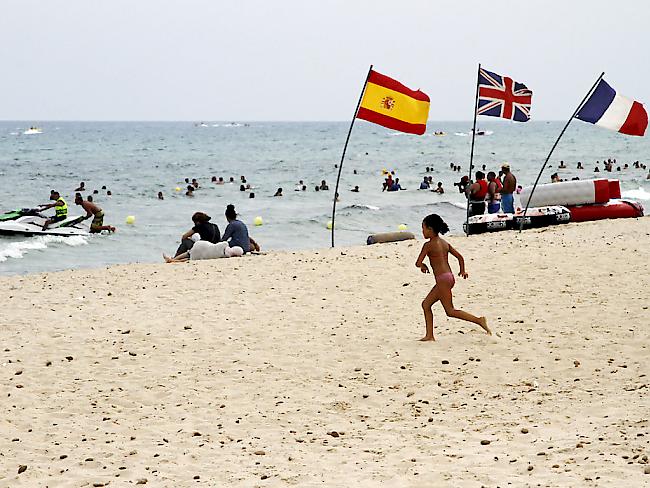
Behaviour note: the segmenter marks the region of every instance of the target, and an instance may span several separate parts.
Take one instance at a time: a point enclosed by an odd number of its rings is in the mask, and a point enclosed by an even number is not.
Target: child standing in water
[[[422,307],[424,311],[426,327],[426,334],[420,341],[435,341],[433,330],[433,319],[432,306],[440,299],[447,315],[456,318],[475,323],[485,330],[490,335],[492,334],[485,317],[477,317],[469,313],[454,308],[453,304],[452,289],[455,284],[455,278],[448,262],[448,254],[452,254],[458,260],[460,267],[459,275],[465,279],[469,276],[466,272],[462,255],[439,235],[448,232],[449,228],[439,215],[432,214],[425,217],[422,223],[423,236],[430,240],[425,243],[415,264],[424,273],[430,273],[429,269],[423,260],[428,256],[434,275],[436,284],[422,302]]]

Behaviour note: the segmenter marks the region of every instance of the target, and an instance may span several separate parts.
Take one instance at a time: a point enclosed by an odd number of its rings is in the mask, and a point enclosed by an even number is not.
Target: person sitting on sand
[[[424,261],[428,256],[436,283],[422,303],[425,319],[426,332],[421,341],[435,341],[433,329],[433,318],[432,307],[437,301],[441,302],[448,317],[452,317],[475,323],[485,330],[488,334],[492,335],[485,317],[478,317],[454,307],[453,302],[452,289],[455,284],[455,278],[448,261],[448,255],[452,254],[458,260],[460,267],[459,276],[465,279],[469,276],[465,269],[463,256],[439,235],[449,231],[447,224],[436,213],[424,217],[422,224],[423,235],[428,241],[424,244],[415,264],[424,273],[431,273]]]
[[[93,217],[90,227],[90,233],[99,233],[104,230],[111,232],[115,232],[116,228],[112,226],[104,226],[103,223],[104,214],[103,210],[91,201],[84,201],[80,193],[76,193],[75,198],[75,204],[80,206],[87,212],[86,219]]]
[[[181,242],[174,256],[176,257],[187,252],[195,245],[195,241],[191,238],[196,234],[198,234],[200,238],[199,242],[203,240],[214,244],[220,242],[221,236],[219,227],[215,224],[210,222],[211,218],[210,216],[202,212],[195,212],[192,216],[193,227],[181,236]]]
[[[207,241],[198,241],[190,250],[177,256],[172,258],[163,254],[163,259],[168,263],[173,263],[186,262],[190,260],[202,260],[243,256],[244,252],[242,248],[236,246],[232,248],[229,246],[227,242],[211,243]]]
[[[229,241],[230,247],[241,247],[245,253],[250,251],[250,239],[246,225],[244,223],[237,219],[237,214],[234,205],[230,204],[226,207],[225,215],[228,221],[229,222],[221,239],[223,241]]]

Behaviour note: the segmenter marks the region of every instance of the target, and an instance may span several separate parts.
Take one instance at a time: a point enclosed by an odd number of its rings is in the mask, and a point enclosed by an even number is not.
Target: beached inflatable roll
[[[523,188],[520,197],[522,206],[539,207],[558,205],[566,206],[575,205],[582,205],[598,203],[606,203],[610,198],[610,182],[606,179],[600,179],[596,180],[576,180],[563,182],[538,185],[529,204],[530,193],[533,186]],[[618,191],[620,194],[620,186]]]
[[[373,234],[367,237],[367,243],[369,245],[379,243],[385,243],[416,239],[412,232],[406,232],[402,231],[400,232],[393,232]]]
[[[621,192],[619,180],[608,180],[609,182],[609,198],[612,199],[620,199],[621,197]]]

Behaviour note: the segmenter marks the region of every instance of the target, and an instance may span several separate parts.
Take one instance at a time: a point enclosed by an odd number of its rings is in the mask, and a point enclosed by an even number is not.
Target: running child
[[[464,260],[461,254],[440,236],[449,230],[448,226],[438,214],[431,214],[424,218],[422,224],[423,236],[429,240],[423,246],[415,265],[424,273],[430,273],[429,269],[423,260],[428,256],[436,284],[422,302],[426,326],[426,334],[420,341],[435,341],[433,330],[433,318],[432,307],[437,301],[441,301],[447,316],[456,318],[475,323],[485,330],[487,334],[492,335],[485,317],[477,317],[469,313],[454,308],[453,304],[452,289],[455,284],[455,278],[448,261],[448,254],[452,254],[458,261],[460,266],[459,276],[465,279],[469,276],[465,270]]]

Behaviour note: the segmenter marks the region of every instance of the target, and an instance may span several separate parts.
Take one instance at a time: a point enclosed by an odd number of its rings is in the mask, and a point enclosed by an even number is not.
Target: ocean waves
[[[10,259],[21,259],[28,253],[32,251],[42,251],[55,246],[65,245],[75,247],[88,244],[88,238],[81,236],[61,237],[63,236],[33,236],[35,237],[26,238],[22,240],[6,242],[0,240],[0,262],[4,262]]]

